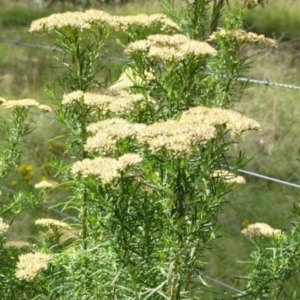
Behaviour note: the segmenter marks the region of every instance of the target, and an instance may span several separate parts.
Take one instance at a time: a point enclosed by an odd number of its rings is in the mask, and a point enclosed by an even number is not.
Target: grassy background
[[[275,87],[253,85],[237,105],[237,109],[260,122],[263,131],[256,133],[249,133],[242,138],[237,148],[245,152],[252,159],[248,165],[247,170],[295,183],[299,183],[299,159],[300,138],[298,131],[300,117],[299,102],[300,91]],[[245,186],[239,187],[228,196],[229,203],[220,217],[220,233],[223,237],[217,240],[211,254],[206,258],[210,261],[205,273],[242,290],[244,284],[235,278],[242,274],[249,267],[236,261],[247,260],[249,251],[254,247],[240,234],[241,224],[247,220],[251,223],[258,222],[265,222],[276,228],[284,229],[290,227],[291,207],[298,197],[299,190],[252,177],[246,176],[247,182]],[[300,41],[300,19],[298,15],[300,8],[299,1],[278,0],[267,2],[265,8],[258,8],[249,14],[245,21],[245,29],[252,30],[279,39],[279,49],[264,52],[253,60],[253,68],[247,76],[259,79],[268,79],[272,82],[282,82],[290,84],[300,85]],[[33,98],[47,104],[48,100],[42,88],[54,79],[55,73],[49,53],[45,50],[9,45],[0,41],[0,96],[9,99]],[[52,45],[46,38],[26,33],[32,20],[66,8],[57,6],[50,10],[27,8],[24,2],[0,0],[0,4],[3,8],[0,12],[0,38],[47,45]],[[36,183],[42,174],[39,168],[52,155],[46,140],[60,133],[60,126],[44,118],[32,116],[32,120],[36,125],[36,132],[27,142],[28,149],[22,163],[32,164],[37,171],[34,178]],[[141,12],[154,13],[162,10],[158,2],[149,1],[142,5],[137,2],[120,8],[116,6],[103,8],[116,14],[132,14]],[[46,211],[42,209],[25,213],[18,217],[13,227],[23,229],[17,233],[25,236],[29,231],[36,215],[47,215]],[[229,290],[209,282],[217,296],[231,294]],[[5,112],[0,112],[0,117],[3,118]],[[39,153],[37,162],[35,153]]]

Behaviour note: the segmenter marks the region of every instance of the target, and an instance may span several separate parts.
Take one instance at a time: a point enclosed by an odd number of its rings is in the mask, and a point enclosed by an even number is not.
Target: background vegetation
[[[264,130],[255,134],[247,134],[237,146],[237,150],[245,151],[251,160],[246,170],[296,183],[299,183],[299,159],[300,138],[298,132],[298,124],[300,119],[299,100],[300,91],[275,87],[253,86],[237,105],[236,108],[259,122]],[[208,275],[238,288],[240,283],[237,278],[247,266],[236,262],[246,257],[252,246],[240,233],[240,229],[248,223],[265,222],[276,228],[289,228],[292,204],[298,197],[297,189],[247,176],[247,183],[230,194],[230,202],[220,219],[222,227],[220,231],[225,237],[216,241],[207,271]],[[55,77],[56,71],[49,56],[51,51],[3,43],[8,40],[17,40],[27,43],[37,43],[52,46],[47,39],[41,37],[36,41],[36,36],[27,34],[28,27],[32,20],[48,15],[54,12],[73,8],[66,3],[65,6],[57,4],[50,9],[33,8],[22,1],[2,0],[0,4],[3,8],[0,13],[0,97],[11,99],[32,98],[47,104],[48,100],[43,88]],[[300,59],[299,50],[300,46],[299,17],[300,5],[299,1],[266,1],[264,8],[259,7],[252,12],[245,21],[245,29],[261,33],[279,40],[279,47],[275,50],[265,52],[254,59],[254,66],[248,76],[254,78],[300,85]],[[23,168],[23,172],[18,169],[5,185],[13,190],[16,185],[22,185],[29,188],[44,176],[52,178],[45,165],[54,151],[64,152],[63,145],[60,141],[46,142],[60,130],[59,124],[46,122],[42,117],[33,114],[32,119],[36,125],[35,133],[24,145],[26,153],[19,165],[28,166]],[[92,1],[93,6],[118,14],[154,13],[161,11],[160,2],[138,1],[120,7],[115,5],[107,6],[100,5],[99,1]],[[30,211],[18,216],[13,225],[14,228],[19,228],[18,233],[26,239],[31,231],[32,219],[46,215],[42,208],[38,211]],[[215,284],[215,291],[219,295],[229,291]],[[108,59],[105,63],[113,70],[117,62]],[[5,119],[5,112],[0,112],[0,117]],[[232,1],[228,9],[235,9]]]

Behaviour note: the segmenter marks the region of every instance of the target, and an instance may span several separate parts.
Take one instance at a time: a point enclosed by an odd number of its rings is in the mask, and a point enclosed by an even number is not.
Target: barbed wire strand
[[[17,40],[12,40],[8,39],[0,38],[0,42],[2,43],[9,44],[17,46],[21,46],[33,48],[48,50],[53,51],[63,52],[63,50],[61,48],[53,46],[53,47],[48,46],[39,44],[35,44],[24,42]]]
[[[251,83],[256,84],[264,85],[268,87],[269,86],[285,88],[290,89],[300,90],[300,86],[297,86],[283,83],[271,82],[267,79],[263,80],[259,80],[250,78],[239,77],[235,79],[237,80],[236,81]]]
[[[72,217],[69,215],[57,209],[53,208],[52,208],[48,205],[45,203],[40,203],[40,204],[42,207],[54,212],[62,217],[67,218],[73,218],[74,220],[74,217]],[[1,186],[1,189],[6,191],[7,192],[12,194],[16,194],[17,193],[13,190],[5,186]]]
[[[237,169],[236,171],[240,173],[241,173],[255,177],[256,177],[270,181],[281,184],[286,185],[291,187],[300,188],[300,185],[298,184],[297,184],[282,180],[272,177],[271,177],[257,173],[249,171],[242,169]],[[226,167],[234,171],[234,168],[230,166],[228,166]]]
[[[24,42],[17,40],[12,40],[0,38],[0,43],[3,43],[18,46],[22,46],[32,48],[47,50],[54,52],[62,52],[64,51],[60,48],[55,46],[52,47],[44,45],[39,44],[35,44]],[[106,56],[105,52],[101,54],[98,54],[103,56],[103,59],[119,61],[120,62],[129,63],[127,64],[132,63],[132,61],[127,59],[116,57],[110,56]]]
[[[300,90],[300,86],[293,85],[284,83],[272,82],[268,79],[262,80],[250,78],[242,77],[238,77],[234,79],[240,82],[244,82],[263,85],[269,87],[278,87],[297,90]],[[4,43],[13,45],[17,46],[21,46],[33,48],[42,49],[52,51],[62,52],[63,50],[58,47],[53,46],[53,47],[37,44],[28,43],[17,40],[12,40],[1,38],[0,39],[0,43]],[[118,61],[126,63],[131,63],[132,61],[125,59],[117,57],[109,56],[104,55],[106,54],[101,54],[103,55],[103,59],[112,60]],[[219,75],[222,77],[226,77],[226,75]]]
[[[245,292],[235,288],[235,287],[229,285],[216,279],[206,275],[200,275],[200,276],[205,278],[215,283],[219,284],[219,285],[232,290],[241,294],[245,294]]]

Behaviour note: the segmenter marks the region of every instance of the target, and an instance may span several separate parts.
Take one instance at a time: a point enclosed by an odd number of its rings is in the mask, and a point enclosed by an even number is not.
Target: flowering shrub
[[[212,0],[187,1],[179,10],[175,10],[170,1],[164,0],[165,7],[170,17],[162,14],[119,17],[95,10],[57,14],[32,22],[29,32],[49,35],[63,52],[54,52],[53,57],[64,70],[55,83],[45,89],[53,104],[51,108],[40,105],[35,100],[3,101],[2,105],[12,112],[12,123],[7,125],[7,137],[12,149],[1,157],[1,173],[3,178],[21,154],[17,147],[22,137],[30,133],[31,127],[25,122],[28,109],[33,106],[48,112],[52,109],[57,119],[64,127],[66,159],[56,158],[50,164],[56,171],[56,182],[45,180],[35,185],[36,191],[27,201],[32,206],[49,197],[51,191],[68,186],[70,194],[57,203],[75,217],[66,222],[50,219],[36,219],[36,225],[47,231],[38,236],[36,245],[32,245],[32,253],[23,254],[12,261],[15,273],[8,273],[14,279],[0,291],[9,298],[20,294],[21,287],[31,286],[30,295],[22,289],[24,297],[46,297],[60,299],[201,299],[195,292],[195,279],[206,264],[203,258],[217,236],[218,216],[227,201],[225,195],[230,192],[232,185],[245,182],[244,178],[235,174],[235,170],[245,163],[244,155],[240,154],[234,163],[227,151],[245,131],[261,129],[258,123],[233,109],[234,103],[245,90],[246,85],[237,83],[235,79],[250,66],[242,50],[245,44],[258,44],[262,47],[275,47],[276,41],[240,30],[244,12],[243,8],[225,21],[225,28],[213,32],[218,14],[213,14],[214,21],[210,23],[207,13]],[[129,63],[123,66],[120,77],[99,81],[98,73],[103,54],[111,39],[116,39]],[[273,231],[265,225],[245,228],[243,232],[251,238],[261,233],[279,240],[282,231]],[[20,197],[5,206],[2,215],[13,208],[12,214],[16,214],[26,207]],[[65,91],[63,95],[57,93],[56,83]],[[234,164],[233,172],[228,170],[228,159]],[[249,294],[257,295],[252,285]],[[3,236],[7,228],[2,224]],[[11,285],[18,287],[13,292]]]

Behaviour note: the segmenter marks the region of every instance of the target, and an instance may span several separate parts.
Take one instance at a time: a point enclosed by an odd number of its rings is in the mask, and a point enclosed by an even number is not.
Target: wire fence
[[[48,46],[39,44],[34,44],[20,41],[16,40],[12,40],[8,39],[0,38],[0,43],[11,44],[9,45],[22,46],[32,48],[48,50],[52,51],[63,52],[62,49],[61,49],[58,47],[53,46],[53,47]]]
[[[235,81],[251,83],[270,87],[276,87],[296,90],[300,90],[300,86],[293,85],[284,83],[272,82],[267,79],[262,80],[251,78],[242,77],[238,77]],[[41,49],[51,51],[63,52],[59,47],[52,46],[54,47],[38,44],[34,44],[20,41],[16,40],[12,40],[0,38],[0,43],[8,44],[16,46],[20,46]],[[236,171],[243,174],[250,176],[255,177],[280,184],[296,188],[300,188],[300,184],[293,183],[276,178],[249,171],[242,169],[237,169]],[[245,292],[238,289],[221,281],[204,274],[199,275],[200,279],[204,278],[214,283],[238,293],[241,295],[245,295]],[[46,204],[47,203],[41,203],[42,207],[50,210],[62,217],[67,219],[74,218],[67,214]],[[119,61],[125,63],[131,63],[130,60],[117,57],[107,56],[103,55],[103,59]],[[15,194],[15,191],[4,186],[1,186],[2,189],[10,193]],[[46,118],[54,120],[54,116],[49,115],[43,115]],[[42,115],[32,111],[31,113],[40,116]],[[229,166],[228,169],[234,169],[233,167]]]
[[[67,219],[74,218],[67,214],[59,210],[49,206],[49,205],[45,203],[41,203],[40,206],[51,211],[62,217]],[[5,186],[0,186],[0,187],[2,190],[7,192],[11,194],[15,194],[17,193],[13,190]]]
[[[254,84],[263,85],[269,87],[277,87],[289,89],[300,90],[300,86],[293,85],[284,83],[272,82],[270,80],[266,79],[262,80],[251,78],[241,77],[239,77],[234,80],[241,82],[253,83]],[[14,40],[6,39],[0,37],[0,43],[9,44],[11,45],[27,47],[40,49],[52,51],[62,52],[63,50],[58,47],[52,46],[54,47],[39,44],[35,43],[35,44],[24,42],[18,40]],[[101,54],[103,55],[103,59],[109,60],[113,60],[125,63],[131,63],[131,61],[130,60],[118,57],[110,56],[106,56],[105,54]],[[222,75],[220,76],[224,76],[226,75]]]
[[[250,78],[243,77],[239,77],[235,80],[242,82],[247,82],[255,84],[285,88],[290,89],[300,90],[300,86],[297,86],[284,83],[271,82],[267,79],[261,80]],[[52,47],[44,45],[39,44],[35,44],[24,42],[17,40],[12,40],[0,38],[0,43],[10,44],[11,45],[28,47],[47,50],[51,51],[55,51],[62,52],[62,50],[58,47]],[[289,186],[293,187],[300,188],[300,185],[264,175],[241,169],[238,169],[237,171],[244,174],[260,178]],[[131,62],[130,60],[109,56],[103,56],[104,59],[117,60],[127,63]],[[52,119],[56,119],[48,115],[44,115],[45,118]],[[39,115],[38,113],[32,112],[32,114]],[[231,168],[233,167],[228,167]]]

